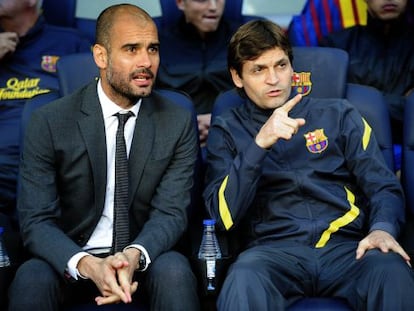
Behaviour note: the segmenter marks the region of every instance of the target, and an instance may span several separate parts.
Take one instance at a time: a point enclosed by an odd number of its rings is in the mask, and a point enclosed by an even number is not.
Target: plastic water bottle
[[[11,265],[9,257],[4,244],[3,237],[4,228],[2,227],[0,227],[0,268],[7,267],[8,267]]]
[[[201,243],[198,254],[198,259],[205,261],[206,268],[207,286],[207,291],[215,291],[215,281],[216,263],[217,259],[221,259],[222,256],[220,248],[215,232],[215,219],[205,219],[203,222],[204,229]]]
[[[7,294],[8,286],[10,282],[12,277],[11,264],[10,260],[5,248],[4,240],[3,236],[4,228],[0,226],[0,310],[7,310]]]

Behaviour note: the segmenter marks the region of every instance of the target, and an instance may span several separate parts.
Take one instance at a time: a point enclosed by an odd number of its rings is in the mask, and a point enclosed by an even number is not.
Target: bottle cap
[[[204,225],[215,225],[216,221],[213,219],[204,219],[203,222]]]

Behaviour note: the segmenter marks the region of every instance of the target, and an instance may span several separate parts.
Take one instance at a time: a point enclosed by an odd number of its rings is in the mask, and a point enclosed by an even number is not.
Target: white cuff
[[[76,280],[78,280],[78,277],[85,279],[87,279],[86,277],[82,276],[79,272],[77,268],[77,266],[80,260],[84,257],[91,254],[84,252],[79,252],[70,258],[67,265],[67,271],[70,275],[72,277]]]

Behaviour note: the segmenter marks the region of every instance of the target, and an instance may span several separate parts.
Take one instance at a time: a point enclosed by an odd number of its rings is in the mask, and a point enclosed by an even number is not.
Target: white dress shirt
[[[99,221],[89,240],[83,248],[86,252],[81,252],[74,255],[68,262],[68,272],[73,278],[78,279],[78,276],[82,277],[77,270],[77,265],[81,258],[89,254],[87,250],[102,250],[102,252],[109,252],[112,246],[113,230],[113,211],[114,199],[115,177],[115,155],[116,135],[118,124],[118,117],[114,114],[129,112],[121,108],[109,99],[104,92],[102,87],[100,79],[97,86],[97,91],[103,114],[105,129],[107,152],[107,176],[105,200],[103,212]],[[134,114],[126,121],[124,132],[128,156],[130,151],[136,120],[142,100],[141,99],[129,110]],[[140,250],[146,258],[146,269],[151,261],[145,248],[140,245],[131,245],[127,247],[134,247]]]

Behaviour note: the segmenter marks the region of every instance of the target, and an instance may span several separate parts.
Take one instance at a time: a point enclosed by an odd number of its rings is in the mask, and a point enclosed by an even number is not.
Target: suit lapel
[[[152,97],[143,98],[143,99],[137,119],[128,162],[129,163],[130,189],[129,202],[131,202],[139,184],[143,176],[142,176],[146,162],[147,162],[153,147],[155,132],[154,123],[151,117],[154,110],[154,102]]]
[[[106,190],[107,168],[107,158],[105,132],[104,122],[101,108],[96,91],[96,83],[89,87],[81,105],[81,111],[84,115],[79,120],[79,125],[89,156],[93,173],[96,206],[103,210]],[[130,189],[129,202],[131,204],[133,197],[143,176],[144,169],[153,148],[153,143],[155,139],[155,130],[153,118],[155,103],[153,97],[143,98],[143,99],[137,119],[130,151],[129,158]]]
[[[84,115],[77,121],[85,143],[92,169],[95,198],[96,206],[101,210],[103,209],[105,198],[107,173],[107,157],[106,146],[105,129],[102,110],[99,101],[96,90],[96,83],[92,83],[86,91],[86,93],[81,104],[81,111]]]

